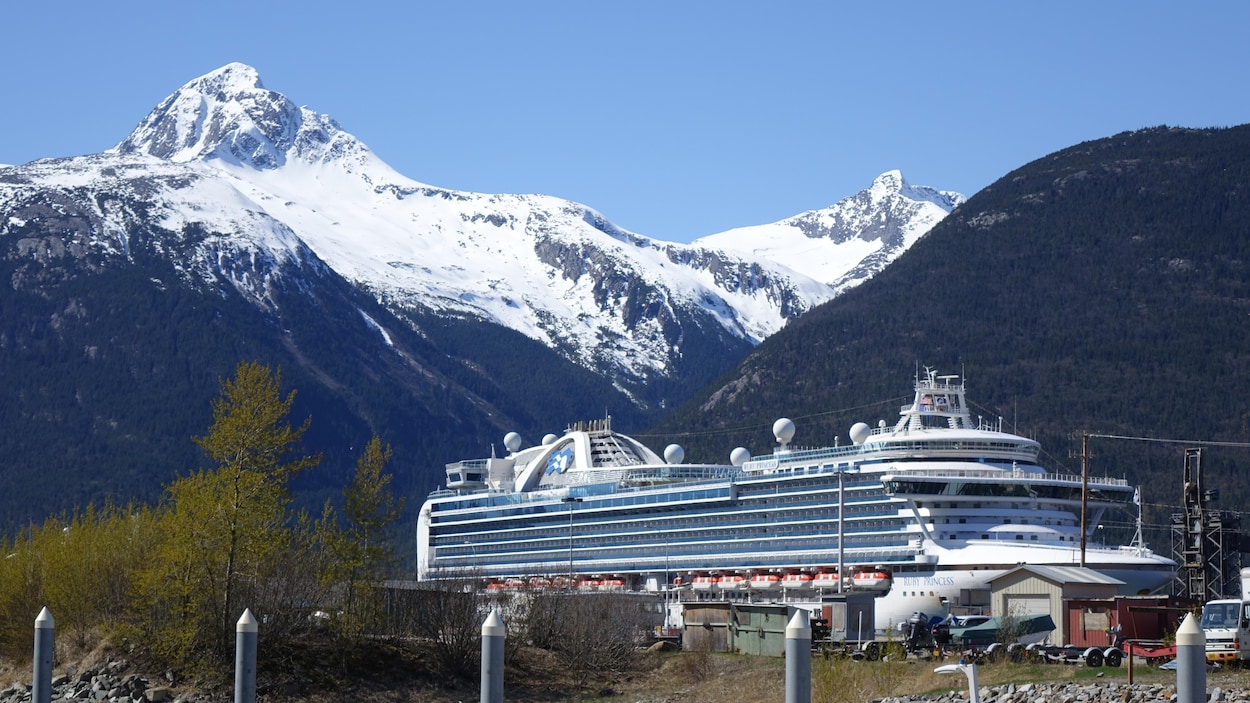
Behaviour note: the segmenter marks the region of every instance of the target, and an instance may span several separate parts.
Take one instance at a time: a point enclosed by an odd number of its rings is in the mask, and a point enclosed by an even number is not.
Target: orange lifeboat
[[[601,582],[597,579],[584,579],[578,581],[577,584],[579,590],[591,591],[599,589]]]
[[[892,582],[892,578],[889,572],[882,569],[866,569],[857,571],[852,575],[852,582],[856,588],[870,590],[886,590],[890,588]]]
[[[839,574],[835,571],[821,571],[816,573],[811,582],[812,587],[817,588],[837,588],[840,580]]]
[[[710,591],[715,587],[716,583],[715,577],[703,575],[699,576],[694,576],[692,583],[692,589],[699,591]]]
[[[605,591],[619,591],[624,589],[624,581],[621,579],[604,579],[599,582],[599,589]]]
[[[811,575],[806,573],[791,573],[783,576],[781,580],[781,585],[783,589],[794,590],[811,588],[813,579]]]
[[[742,589],[746,584],[746,578],[740,575],[723,575],[717,581],[717,586],[722,590],[730,591]]]
[[[750,587],[754,590],[774,590],[780,587],[781,577],[775,574],[754,574],[750,580]]]

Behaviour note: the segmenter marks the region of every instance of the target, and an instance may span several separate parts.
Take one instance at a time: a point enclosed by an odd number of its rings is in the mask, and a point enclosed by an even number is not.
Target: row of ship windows
[[[1009,509],[1035,511],[1039,509],[1066,510],[1061,504],[1044,503],[1031,501],[1027,503],[1007,502],[1000,503],[996,502],[989,506],[996,510]],[[970,504],[949,503],[945,504],[941,502],[927,503],[923,501],[916,501],[916,508],[921,509],[927,507],[934,510],[938,510],[943,508],[964,510],[970,509],[981,509],[984,505],[980,502],[974,502]]]
[[[729,488],[722,486],[705,489],[694,489],[673,493],[649,493],[620,494],[616,497],[598,497],[592,494],[582,498],[583,502],[593,501],[595,508],[612,507],[625,507],[686,502],[729,497]],[[563,503],[543,503],[530,506],[519,506],[509,499],[508,505],[500,505],[498,510],[489,510],[488,503],[503,499],[502,495],[487,498],[467,497],[461,501],[436,504],[434,509],[439,512],[455,510],[488,508],[477,513],[481,516],[497,518],[508,516],[549,514],[567,515],[568,509]],[[827,501],[827,497],[801,493],[805,489],[817,488],[829,492],[829,480],[810,479],[796,481],[786,486],[786,494],[777,494],[775,489],[753,489],[745,485],[738,488],[740,499],[760,495],[776,496],[770,500],[822,502]],[[876,496],[864,496],[865,487],[875,495],[880,495],[880,484],[874,482],[866,483],[846,484],[847,501],[868,499]],[[858,496],[852,495],[853,490]]]
[[[829,536],[822,533],[750,536],[739,534],[734,539],[726,540],[725,533],[710,532],[686,534],[681,541],[657,541],[639,542],[638,535],[621,535],[597,536],[593,539],[594,549],[614,549],[622,546],[631,548],[634,552],[655,557],[662,555],[678,558],[689,549],[696,553],[702,553],[709,541],[723,541],[726,553],[757,551],[762,548],[784,545],[788,551],[814,539],[813,547],[824,546]],[[529,540],[464,543],[448,539],[437,545],[443,555],[487,555],[495,552],[518,553],[568,553],[571,547],[580,552],[587,548],[576,539],[571,545],[567,539]],[[848,538],[847,548],[875,548],[908,546],[910,540],[907,535],[892,535],[886,534]],[[780,542],[782,537],[793,538]]]
[[[982,540],[987,540],[991,539],[990,535],[983,533],[943,533],[940,539],[963,539],[978,534]],[[1070,539],[1064,535],[1059,535],[1057,539],[1061,542],[1066,541],[1076,541],[1075,536]],[[1024,541],[1024,535],[1020,534],[1015,534],[1013,540],[1020,541]],[[1039,541],[1039,535],[1028,535],[1029,541]],[[994,539],[1004,539],[1006,536],[995,536]]]
[[[1049,519],[1042,520],[1032,524],[1028,519],[1021,519],[1018,524],[1023,525],[1036,524],[1050,526],[1053,524],[1059,526],[1074,526],[1078,523],[1074,520],[1063,520],[1053,521]],[[994,524],[1013,524],[1012,518],[1006,518],[1000,523]],[[958,518],[957,524],[967,524],[967,518]],[[950,518],[944,518],[942,524],[952,524]],[[928,525],[934,525],[936,520],[930,519]]]
[[[837,510],[823,509],[791,511],[770,517],[767,513],[747,513],[737,516],[717,516],[664,519],[641,519],[595,527],[590,523],[582,523],[573,527],[576,539],[598,539],[607,532],[606,527],[620,534],[618,538],[637,541],[641,538],[651,537],[657,542],[663,534],[667,540],[677,531],[685,538],[714,535],[718,539],[752,533],[795,534],[809,533],[828,534],[828,523],[837,519]],[[871,512],[866,508],[857,513],[848,509],[847,515],[849,522],[844,528],[848,534],[868,533],[885,530],[901,531],[906,529],[906,524],[893,515]],[[566,544],[570,536],[568,523],[524,530],[518,537],[527,541],[537,539],[563,540]],[[480,533],[465,530],[444,534],[446,540],[453,541],[469,534],[480,537]],[[495,529],[490,534],[501,535],[505,530]],[[760,521],[767,521],[768,525],[760,525]]]

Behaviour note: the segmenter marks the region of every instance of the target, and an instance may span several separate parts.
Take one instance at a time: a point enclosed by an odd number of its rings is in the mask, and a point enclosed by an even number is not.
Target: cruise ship
[[[824,595],[854,589],[875,589],[876,630],[891,629],[917,611],[941,615],[958,606],[966,613],[989,604],[989,580],[1020,564],[1073,566],[1084,565],[1123,582],[1124,594],[1148,593],[1174,578],[1176,563],[1139,543],[1123,547],[1096,543],[1097,525],[1108,510],[1135,510],[1135,488],[1122,479],[1049,473],[1039,465],[1039,443],[1002,430],[1002,421],[973,420],[961,378],[927,369],[915,379],[913,401],[901,407],[896,424],[853,424],[848,443],[812,449],[794,445],[795,423],[783,418],[773,425],[777,445],[769,455],[753,456],[744,448],[734,449],[728,465],[686,464],[681,446],[668,445],[662,457],[634,439],[611,430],[610,419],[575,424],[562,436],[548,435],[539,446],[524,448],[515,432],[504,438],[508,456],[449,463],[446,488],[433,492],[421,508],[418,526],[418,579],[472,575],[492,589],[534,583],[584,589],[660,591],[678,588],[693,597],[749,597],[818,603]],[[1085,540],[1081,540],[1083,499],[1085,504]]]

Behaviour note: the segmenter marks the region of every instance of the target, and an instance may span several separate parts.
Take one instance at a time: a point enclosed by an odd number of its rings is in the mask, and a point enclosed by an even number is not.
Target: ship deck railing
[[[1029,471],[1017,469],[1013,470],[977,469],[927,469],[915,470],[905,469],[886,473],[888,475],[897,475],[915,478],[933,477],[938,478],[981,478],[1000,480],[1009,477],[1014,480],[1022,480],[1038,482],[1081,483],[1083,479],[1080,475]],[[1088,484],[1100,486],[1129,486],[1127,479],[1089,476]]]

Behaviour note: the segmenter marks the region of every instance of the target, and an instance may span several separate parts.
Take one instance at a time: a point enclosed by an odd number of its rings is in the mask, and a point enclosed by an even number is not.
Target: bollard
[[[256,673],[258,624],[250,609],[246,609],[236,623],[235,703],[254,703],[256,695]]]
[[[807,610],[797,609],[787,626],[785,634],[785,703],[810,703],[811,697],[811,632]]]
[[[481,663],[481,682],[480,703],[503,703],[503,698],[505,626],[496,609],[492,609],[482,626]]]
[[[1204,703],[1206,699],[1206,639],[1193,614],[1188,613],[1176,632],[1177,666],[1177,703]]]
[[[35,620],[33,675],[31,697],[32,703],[50,703],[52,692],[51,684],[53,664],[53,654],[54,620],[48,608],[44,606]]]
[[[961,659],[959,664],[946,665],[938,667],[934,669],[934,673],[962,673],[967,677],[969,688],[969,703],[980,703],[979,694],[979,689],[977,679],[977,672],[975,664],[967,664],[964,659]]]

